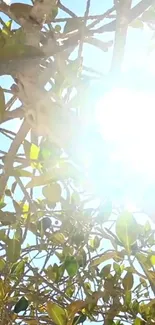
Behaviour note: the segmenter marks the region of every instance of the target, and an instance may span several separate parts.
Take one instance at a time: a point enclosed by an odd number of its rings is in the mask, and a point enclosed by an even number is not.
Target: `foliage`
[[[74,325],[89,321],[102,322],[106,325],[120,325],[126,322],[136,325],[154,324],[155,288],[155,254],[154,249],[155,231],[148,221],[142,226],[133,214],[123,208],[117,209],[110,197],[103,196],[106,192],[103,169],[105,163],[109,164],[108,154],[91,141],[87,143],[92,154],[88,166],[84,166],[82,154],[84,137],[93,132],[95,137],[99,136],[92,123],[94,114],[90,99],[91,85],[103,78],[102,73],[84,65],[83,59],[84,47],[89,44],[104,54],[113,46],[110,33],[108,43],[95,36],[109,32],[115,32],[111,71],[118,76],[121,72],[121,67],[124,54],[127,28],[142,28],[146,25],[153,29],[155,12],[150,0],[141,1],[131,9],[131,1],[121,2],[102,14],[94,15],[89,14],[91,2],[87,1],[85,14],[81,18],[57,0],[43,1],[34,0],[32,5],[17,3],[9,5],[1,1],[0,8],[6,17],[1,18],[0,47],[0,76],[8,75],[12,77],[13,83],[9,89],[0,87],[0,109],[1,137],[9,140],[10,148],[6,151],[0,150],[1,169],[0,184],[0,314],[1,324],[7,325],[20,324],[37,325],[41,324]],[[15,132],[14,118],[18,119],[19,131]],[[58,18],[59,12],[63,12],[70,17]],[[95,165],[96,182],[92,178],[92,169]],[[116,187],[111,175],[109,182],[111,187]],[[124,15],[128,19],[122,27],[121,20]],[[99,179],[102,184],[101,192],[97,186]],[[44,87],[48,82],[50,90],[46,91]],[[116,22],[112,16],[114,10],[116,14]],[[104,23],[105,18],[111,22]],[[5,121],[8,129],[3,125]],[[76,59],[74,54],[78,52]]]

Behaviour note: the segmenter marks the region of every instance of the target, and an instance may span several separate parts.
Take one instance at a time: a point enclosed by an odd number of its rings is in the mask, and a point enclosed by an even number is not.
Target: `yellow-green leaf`
[[[126,291],[130,291],[132,289],[134,281],[133,276],[134,275],[130,272],[127,272],[125,276],[122,281],[123,286],[125,290]]]
[[[49,317],[53,320],[56,325],[66,325],[67,323],[67,313],[65,309],[56,304],[51,302],[47,302],[47,310]]]

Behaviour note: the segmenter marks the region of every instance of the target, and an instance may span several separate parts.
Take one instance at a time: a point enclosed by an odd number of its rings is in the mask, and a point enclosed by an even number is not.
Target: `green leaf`
[[[125,296],[125,303],[128,307],[130,305],[132,296],[131,295],[131,291],[126,291]]]
[[[132,308],[133,312],[137,315],[139,311],[139,302],[136,300],[134,300],[132,304]]]
[[[129,26],[133,28],[142,29],[144,28],[144,26],[143,22],[139,19],[136,19],[132,21]]]
[[[114,262],[113,265],[113,267],[115,271],[118,275],[121,275],[121,269],[120,265]]]
[[[7,260],[12,263],[14,263],[19,259],[21,250],[21,245],[19,241],[15,239],[10,239],[8,242],[8,244],[6,248],[6,250]]]
[[[27,308],[29,304],[27,299],[24,297],[22,297],[16,304],[14,310],[15,313],[18,313],[22,311],[26,311]]]
[[[0,270],[1,272],[4,268],[6,264],[4,260],[4,259],[1,258],[0,261]]]
[[[126,291],[130,291],[132,289],[134,281],[133,276],[134,275],[130,272],[127,272],[125,276],[122,281],[123,286],[125,290]]]
[[[68,33],[73,31],[80,28],[78,27],[81,27],[82,23],[82,21],[78,19],[80,18],[72,18],[70,19],[66,22],[66,23],[64,27],[64,31],[62,32],[67,33]]]
[[[77,273],[79,266],[76,260],[73,256],[68,256],[68,258],[67,256],[64,264],[65,268],[68,273],[68,274],[70,277],[74,277]]]
[[[14,274],[19,276],[20,275],[24,273],[25,265],[26,261],[24,260],[14,263],[11,269],[11,273],[15,273]]]
[[[100,245],[100,240],[98,236],[93,237],[95,238],[89,240],[89,246],[94,250],[96,250]]]
[[[131,213],[127,212],[123,212],[117,219],[116,224],[116,234],[120,241],[124,246],[127,250],[129,254],[131,246],[132,245],[136,242],[139,234],[139,230],[138,225],[134,217]]]
[[[47,200],[53,203],[60,202],[61,196],[61,186],[57,183],[53,183],[53,184],[46,186],[42,189],[42,193]]]
[[[2,121],[4,116],[5,110],[5,101],[4,92],[2,88],[0,86],[0,123]]]
[[[54,6],[53,8],[52,6],[52,17],[51,17],[53,21],[55,19],[58,13],[58,6]]]
[[[6,26],[9,31],[11,31],[12,24],[12,20],[10,20],[4,24],[6,25]]]
[[[53,320],[56,325],[66,325],[67,323],[67,314],[64,308],[62,308],[58,305],[54,303],[50,302],[47,302],[47,310],[49,317]]]
[[[139,318],[137,317],[134,322],[133,325],[142,325],[143,323],[143,321]]]
[[[63,235],[64,234],[58,231],[57,231],[53,233],[52,234],[49,238],[53,243],[58,244],[62,244],[63,245],[66,241],[65,236]]]

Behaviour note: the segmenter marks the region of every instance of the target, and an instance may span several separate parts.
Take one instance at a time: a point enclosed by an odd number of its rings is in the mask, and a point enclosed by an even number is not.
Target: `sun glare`
[[[118,88],[106,94],[106,96],[97,104],[96,117],[102,134],[104,138],[115,146],[115,159],[122,161],[130,167],[149,179],[155,179],[155,149],[154,151],[155,143],[155,95],[135,91],[124,88]]]

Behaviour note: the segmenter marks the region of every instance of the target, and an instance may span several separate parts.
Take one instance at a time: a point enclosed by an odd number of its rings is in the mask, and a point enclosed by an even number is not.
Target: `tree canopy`
[[[20,324],[25,325],[73,325],[89,322],[101,322],[106,325],[116,325],[127,324],[142,325],[155,323],[155,249],[155,230],[152,221],[141,222],[141,215],[132,213],[122,206],[117,207],[109,193],[122,185],[114,179],[111,167],[108,174],[106,167],[111,165],[107,146],[101,138],[94,120],[94,101],[91,95],[93,87],[103,80],[103,94],[109,81],[115,84],[121,75],[128,29],[142,29],[146,27],[153,31],[155,18],[155,0],[142,0],[135,3],[131,0],[117,0],[105,11],[96,14],[91,12],[91,0],[79,1],[84,9],[83,15],[79,16],[76,11],[78,4],[68,1],[68,6],[59,0],[35,0],[31,2],[14,2],[10,4],[0,0],[0,80],[1,84],[0,93],[0,248],[0,323],[6,325]],[[96,61],[108,52],[111,57],[111,65],[107,75],[87,64],[90,47],[96,50]],[[82,152],[88,154],[88,159],[84,160]]]

